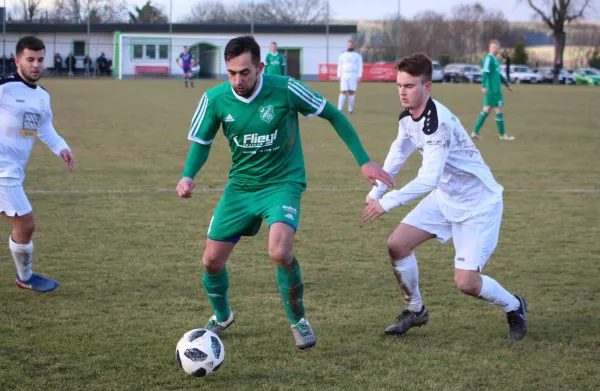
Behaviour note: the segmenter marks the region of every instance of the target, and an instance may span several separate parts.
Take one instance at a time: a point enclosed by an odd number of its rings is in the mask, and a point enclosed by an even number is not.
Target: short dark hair
[[[34,51],[45,50],[45,46],[42,40],[34,36],[25,36],[18,41],[16,47],[16,56],[18,57],[22,54],[25,49],[33,50]]]
[[[257,66],[260,64],[261,55],[260,52],[260,47],[256,41],[252,36],[240,36],[242,37],[237,37],[229,41],[225,48],[224,57],[226,62],[245,53],[251,53],[252,62]]]
[[[408,73],[412,76],[420,76],[423,84],[427,82],[432,80],[432,76],[433,68],[432,62],[425,53],[415,53],[411,55],[403,58],[397,61],[396,66],[396,70],[399,72],[404,72]]]

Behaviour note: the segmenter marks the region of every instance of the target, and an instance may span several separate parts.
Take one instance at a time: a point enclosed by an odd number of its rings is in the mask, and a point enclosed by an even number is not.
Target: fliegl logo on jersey
[[[240,144],[238,140],[238,136],[235,136],[233,139],[237,146],[243,148],[260,148],[272,146],[277,138],[278,129],[275,132],[269,135],[259,135],[258,133],[248,134],[244,135],[242,144]]]

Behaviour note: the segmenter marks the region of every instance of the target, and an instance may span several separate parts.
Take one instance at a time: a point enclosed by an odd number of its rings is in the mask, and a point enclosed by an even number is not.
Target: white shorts
[[[340,91],[355,91],[357,90],[358,80],[358,76],[354,74],[344,74],[341,76],[340,83]]]
[[[31,212],[32,208],[22,186],[21,185],[13,186],[0,186],[0,213],[4,213],[8,216],[13,217],[16,215],[22,216]]]
[[[503,202],[501,201],[482,208],[474,212],[465,212],[469,217],[462,219],[458,219],[454,216],[450,218],[449,213],[444,214],[443,210],[449,210],[444,204],[441,208],[434,191],[426,197],[403,219],[402,223],[410,225],[435,235],[437,240],[444,243],[453,237],[455,252],[455,269],[481,271],[497,246],[503,211]],[[458,212],[455,208],[452,212]]]

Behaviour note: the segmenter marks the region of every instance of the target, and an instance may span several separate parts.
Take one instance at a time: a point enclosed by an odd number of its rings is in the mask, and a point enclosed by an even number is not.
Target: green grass
[[[184,90],[180,81],[153,81],[47,80],[45,85],[52,93],[56,127],[72,146],[77,162],[72,174],[39,141],[32,155],[25,186],[37,217],[34,269],[61,281],[58,291],[43,295],[17,289],[14,283],[14,266],[7,247],[0,260],[0,390],[280,390],[400,390],[596,390],[600,382],[600,212],[600,118],[598,108],[600,89],[568,86],[518,86],[513,93],[505,92],[507,131],[518,139],[511,143],[498,141],[493,118],[488,119],[478,145],[505,192],[504,218],[499,246],[484,271],[512,291],[530,300],[529,333],[523,342],[509,344],[503,311],[458,293],[453,285],[453,246],[428,243],[416,252],[420,267],[421,291],[431,316],[430,324],[401,338],[387,338],[382,331],[402,309],[403,301],[387,259],[385,240],[411,206],[400,208],[371,225],[360,222],[362,202],[368,188],[350,154],[325,120],[301,120],[309,186],[303,200],[302,221],[294,246],[305,278],[307,314],[318,336],[318,346],[310,352],[297,352],[276,286],[275,271],[266,254],[266,230],[241,242],[229,260],[230,297],[238,322],[223,335],[227,359],[217,375],[202,379],[190,378],[175,365],[174,348],[184,331],[203,326],[212,312],[201,286],[200,258],[206,231],[220,192],[199,192],[190,200],[180,200],[173,191],[188,152],[187,128],[201,94],[210,84],[200,83],[195,90]],[[382,163],[397,132],[398,100],[394,84],[361,84],[355,116],[351,117],[372,157]],[[470,131],[480,110],[481,95],[476,85],[434,85],[434,96],[449,107]],[[220,135],[196,184],[203,189],[217,189],[225,186],[231,158],[224,138]],[[415,177],[421,159],[413,155],[396,180],[400,185]],[[337,84],[310,84],[335,103]],[[0,236],[8,240],[9,226],[4,223]],[[361,188],[365,191],[316,191]]]

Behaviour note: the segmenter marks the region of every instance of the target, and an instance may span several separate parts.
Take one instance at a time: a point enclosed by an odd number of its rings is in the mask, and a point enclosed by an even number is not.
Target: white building
[[[53,74],[53,58],[58,52],[63,60],[63,73],[67,74],[64,59],[71,53],[75,56],[78,73],[82,72],[84,56],[89,55],[94,62],[103,52],[112,64],[112,73],[115,77],[124,78],[146,75],[181,77],[181,71],[175,62],[186,45],[200,64],[199,76],[225,78],[226,74],[223,52],[226,43],[233,37],[250,34],[251,26],[247,24],[152,24],[92,24],[89,28],[84,24],[47,24],[7,23],[2,52],[8,57],[15,52],[15,46],[19,38],[28,35],[36,35],[45,42],[47,55],[46,64],[49,73]],[[319,64],[336,63],[339,55],[346,47],[346,42],[357,30],[356,25],[330,25],[328,34],[326,25],[266,25],[256,24],[254,28],[254,36],[260,45],[263,61],[267,53],[271,42],[276,41],[287,60],[287,75],[306,80],[318,79]]]

